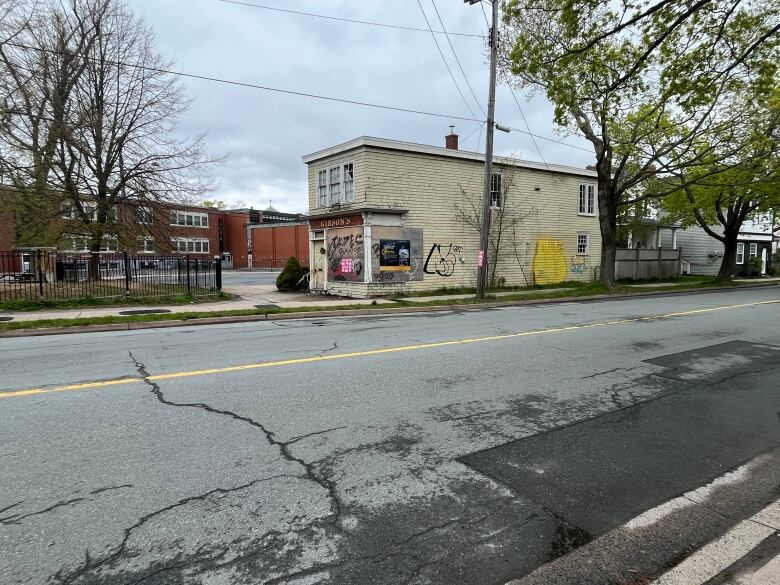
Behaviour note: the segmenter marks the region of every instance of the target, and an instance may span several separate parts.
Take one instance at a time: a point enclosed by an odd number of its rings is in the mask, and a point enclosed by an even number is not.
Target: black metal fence
[[[31,300],[72,300],[86,298],[166,297],[183,295],[202,296],[214,295],[221,291],[221,262],[217,259],[189,256],[129,255],[125,253],[65,253],[54,250],[13,250],[0,252],[0,301]]]

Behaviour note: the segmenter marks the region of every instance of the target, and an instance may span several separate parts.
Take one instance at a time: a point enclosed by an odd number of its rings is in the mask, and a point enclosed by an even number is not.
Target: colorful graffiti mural
[[[587,269],[586,261],[584,256],[575,256],[577,255],[571,257],[570,270],[573,274],[577,275],[581,275],[585,273]]]
[[[564,252],[564,245],[561,240],[549,239],[539,239],[536,243],[535,252],[532,265],[534,280],[537,285],[553,284],[565,281],[567,276],[569,267]]]

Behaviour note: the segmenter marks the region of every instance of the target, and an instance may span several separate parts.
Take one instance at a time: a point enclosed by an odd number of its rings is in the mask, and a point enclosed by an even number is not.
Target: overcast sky
[[[272,11],[213,0],[127,0],[132,9],[145,17],[154,29],[160,54],[174,60],[179,71],[291,90],[471,118],[450,77],[430,33],[376,27]],[[275,208],[291,212],[307,212],[306,171],[301,156],[364,135],[442,146],[450,124],[455,124],[463,150],[484,150],[484,131],[480,132],[478,123],[395,112],[188,79],[183,82],[193,101],[191,111],[182,119],[181,132],[192,135],[208,130],[207,145],[212,153],[226,155],[226,161],[216,170],[218,190],[209,196],[231,203],[242,201],[257,208],[265,208],[271,199]],[[417,0],[246,0],[250,3],[354,19],[425,28],[426,23]],[[484,39],[450,35],[450,39],[482,107],[486,107],[488,75]],[[448,32],[486,34],[486,23],[478,5],[469,6],[461,0],[434,0]],[[539,96],[529,103],[523,94],[517,93],[533,133],[557,139],[550,105]],[[539,152],[525,133],[496,133],[496,154],[516,155],[526,159],[540,161]],[[593,154],[536,139],[546,161],[583,167],[592,162]],[[526,129],[508,88],[498,87],[495,119],[503,125]],[[436,36],[472,110],[481,116],[457,66],[444,34]],[[434,29],[441,29],[431,0],[420,0]],[[575,137],[565,137],[566,142],[588,147]]]

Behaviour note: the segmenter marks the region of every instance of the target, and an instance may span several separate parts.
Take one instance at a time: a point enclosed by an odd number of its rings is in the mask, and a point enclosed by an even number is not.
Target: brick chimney
[[[447,149],[454,150],[458,150],[458,140],[459,136],[454,132],[454,126],[450,125],[450,133],[445,138],[445,145]]]

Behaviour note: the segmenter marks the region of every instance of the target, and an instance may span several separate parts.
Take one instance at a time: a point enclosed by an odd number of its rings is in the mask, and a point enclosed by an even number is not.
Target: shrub
[[[763,264],[762,259],[756,256],[750,258],[747,263],[747,269],[749,274],[753,276],[760,275]]]
[[[300,291],[308,289],[309,284],[308,280],[309,270],[307,267],[302,267],[295,257],[290,257],[287,262],[284,268],[277,278],[276,285],[279,291],[286,292]]]

